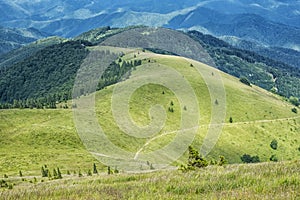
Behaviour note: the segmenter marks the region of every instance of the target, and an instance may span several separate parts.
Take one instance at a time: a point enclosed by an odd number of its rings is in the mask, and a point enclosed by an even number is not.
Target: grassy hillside
[[[212,166],[202,170],[185,173],[178,171],[165,171],[152,173],[138,174],[97,175],[80,177],[72,175],[64,175],[63,180],[58,180],[50,182],[46,179],[37,178],[36,182],[34,182],[34,177],[26,177],[26,181],[21,181],[21,178],[8,178],[6,182],[16,184],[12,190],[0,190],[0,196],[4,199],[106,199],[297,199],[300,195],[300,186],[299,161],[291,162],[267,163],[247,165],[229,165],[224,167]]]
[[[281,160],[299,158],[300,154],[298,150],[299,144],[298,137],[300,120],[299,116],[291,111],[292,106],[282,100],[278,97],[255,86],[251,87],[245,85],[241,83],[234,77],[221,73],[223,78],[226,94],[226,116],[222,134],[217,144],[208,157],[216,158],[220,155],[224,155],[231,163],[240,162],[240,156],[245,153],[258,155],[264,161],[268,161],[271,155],[274,154]],[[111,110],[111,99],[114,88],[113,86],[101,91],[97,95],[97,101],[96,110],[99,118],[99,122],[109,138],[115,144],[124,148],[128,151],[135,152],[141,150],[146,152],[152,150],[158,149],[169,143],[176,134],[176,130],[179,128],[181,111],[176,96],[169,90],[159,85],[151,84],[139,88],[131,97],[130,106],[130,115],[135,122],[140,125],[146,125],[150,123],[149,112],[150,107],[158,103],[162,105],[166,111],[173,100],[175,113],[167,112],[167,118],[163,129],[154,138],[141,139],[131,138],[126,134],[122,133],[113,118]],[[133,77],[138,70],[148,66],[147,62],[152,62],[170,66],[178,71],[190,83],[196,94],[198,99],[200,111],[200,125],[193,145],[200,148],[207,131],[211,117],[211,101],[207,87],[204,81],[197,71],[195,67],[190,67],[190,62],[184,59],[172,56],[164,56],[146,53],[141,53],[136,59],[148,57],[143,66],[138,67],[137,70],[132,72]],[[275,151],[270,148],[270,143],[274,138],[278,141],[280,147]],[[210,71],[217,73],[216,69],[200,64],[193,64]],[[133,58],[136,53],[132,53],[128,58]],[[233,124],[228,121],[231,116],[233,120]],[[144,147],[146,141],[152,141]],[[129,141],[132,145],[127,145]]]
[[[9,173],[10,175],[17,174],[19,170],[25,171],[23,175],[40,174],[41,165],[47,165],[53,167],[60,167],[65,170],[70,170],[70,171],[82,169],[84,171],[87,166],[91,166],[94,162],[98,162],[86,151],[77,134],[73,123],[71,110],[48,110],[22,109],[24,110],[15,109],[13,110],[1,110],[0,113],[0,145],[0,155],[0,167],[1,177],[5,173]]]
[[[202,55],[190,54],[183,46],[187,35],[193,37],[196,41],[191,40],[188,46],[192,47],[200,43],[211,56],[205,62],[210,64],[213,62],[218,69],[237,77],[245,76],[253,83],[267,90],[275,92],[288,98],[291,96],[300,97],[298,86],[300,83],[300,71],[298,69],[251,52],[234,48],[228,44],[211,36],[204,35],[196,31],[188,32],[186,35],[180,32],[172,31],[165,29],[154,29],[143,27],[127,27],[122,29],[106,27],[92,30],[82,34],[72,40],[53,37],[32,43],[25,47],[12,51],[7,54],[0,56],[0,108],[17,107],[21,107],[17,104],[27,104],[29,103],[25,101],[38,102],[29,104],[49,104],[55,101],[63,101],[70,98],[71,91],[77,71],[82,61],[88,53],[87,46],[99,44],[104,42],[111,46],[120,46],[123,42],[132,40],[132,45],[138,48],[143,46],[147,49],[151,49],[156,52],[171,54],[177,51],[177,54],[184,55],[196,59],[207,59],[206,55]],[[162,49],[152,48],[154,44],[158,43],[161,48],[166,41],[171,41],[174,48],[167,51]],[[152,32],[151,36],[147,40],[148,35],[143,33]],[[13,100],[21,102],[15,104]],[[145,39],[135,40],[140,37]],[[33,105],[33,107],[41,107],[39,106]],[[31,107],[27,105],[22,107]]]
[[[255,86],[251,87],[241,83],[238,79],[221,72],[226,92],[226,116],[222,133],[216,145],[208,157],[216,159],[223,154],[230,163],[241,163],[240,156],[244,154],[258,155],[262,161],[269,161],[270,156],[275,154],[279,160],[292,160],[300,158],[299,141],[300,120],[299,115],[291,111],[292,106],[278,97]],[[81,169],[85,172],[95,161],[99,166],[100,170],[103,166],[86,151],[77,134],[75,128],[71,109],[42,110],[32,109],[0,110],[0,174],[17,175],[19,170],[28,175],[39,174],[41,166],[46,164],[51,167],[59,167],[63,170],[77,171]],[[121,131],[113,118],[111,108],[111,98],[115,85],[108,87],[96,93],[96,113],[100,124],[109,139],[114,144],[134,154],[153,151],[161,148],[173,140],[179,127],[180,115],[184,110],[179,105],[179,100],[170,89],[156,84],[147,84],[135,91],[129,100],[130,115],[135,122],[140,125],[146,125],[150,122],[149,113],[150,107],[156,104],[160,104],[165,108],[167,117],[162,130],[147,138],[138,138],[130,136]],[[126,60],[141,59],[143,64],[131,72],[133,77],[138,73],[143,71],[149,66],[167,66],[178,71],[189,83],[197,96],[200,113],[199,127],[194,127],[197,132],[193,145],[199,149],[207,132],[211,117],[211,100],[207,86],[201,76],[196,69],[198,67],[204,70],[217,74],[217,70],[209,66],[179,57],[155,54],[138,50],[131,50],[122,58]],[[277,150],[271,149],[270,144],[274,138],[279,142]],[[185,162],[187,156],[185,153],[175,165]],[[168,112],[172,100],[174,112]],[[228,122],[231,116],[234,123]],[[191,107],[186,107],[188,112]],[[189,63],[193,63],[193,68]],[[124,83],[132,79],[127,79]]]

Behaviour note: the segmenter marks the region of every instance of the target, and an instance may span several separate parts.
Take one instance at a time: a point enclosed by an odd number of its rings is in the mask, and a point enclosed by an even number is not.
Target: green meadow
[[[162,129],[149,137],[139,138],[131,136],[120,129],[112,111],[113,105],[117,109],[123,109],[113,104],[114,90],[121,84],[131,84],[131,79],[138,76],[152,67],[157,68],[175,70],[189,85],[195,95],[199,113],[195,127],[192,123],[186,122],[187,126],[195,131],[195,136],[191,145],[200,149],[210,127],[214,122],[214,109],[218,110],[222,105],[225,110],[220,134],[216,143],[206,157],[209,160],[218,159],[220,155],[224,155],[229,164],[223,167],[211,166],[204,169],[183,173],[177,170],[163,171],[139,174],[128,174],[122,170],[120,174],[110,175],[105,174],[107,168],[88,152],[77,133],[73,119],[72,109],[22,109],[0,110],[0,176],[7,175],[6,181],[13,185],[13,189],[0,189],[0,197],[4,199],[45,199],[116,199],[154,199],[158,198],[169,199],[239,199],[243,198],[256,199],[280,199],[285,198],[294,199],[300,196],[299,162],[300,156],[300,115],[290,111],[294,107],[281,97],[266,91],[254,85],[248,86],[242,83],[237,79],[216,69],[198,62],[175,56],[162,55],[136,50],[129,50],[124,57],[127,61],[141,59],[143,64],[131,72],[130,78],[114,85],[109,86],[97,92],[95,109],[98,122],[108,139],[115,145],[133,154],[141,154],[161,149],[172,142],[178,133],[183,115],[193,109],[192,97],[184,85],[180,85],[175,78],[177,75],[167,77],[181,92],[177,94],[170,88],[157,83],[147,82],[132,93],[128,101],[129,115],[137,126],[146,126],[157,117],[154,113],[149,113],[152,107],[159,104],[165,111],[165,118]],[[210,88],[205,80],[214,80],[219,74],[222,78],[225,95],[217,98],[210,94]],[[59,167],[64,175],[62,180],[50,180],[41,177],[41,168],[45,164],[51,169]],[[257,164],[241,164],[240,157],[244,154],[257,155],[263,163]],[[180,158],[171,164],[176,167],[186,162],[188,156],[186,151]],[[92,168],[94,162],[97,166],[101,175],[87,176],[87,171]],[[278,143],[277,149],[272,149],[269,144],[275,139]],[[269,161],[272,155],[276,156],[280,162],[274,163]],[[79,170],[83,173],[83,177],[78,177]],[[20,170],[23,174],[23,181],[19,174]],[[187,99],[182,104],[181,97]],[[157,73],[155,79],[161,74]]]

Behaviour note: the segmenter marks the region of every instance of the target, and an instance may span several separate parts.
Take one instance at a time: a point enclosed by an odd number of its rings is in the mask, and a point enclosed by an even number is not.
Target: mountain
[[[278,58],[274,59],[270,59],[268,53],[267,57],[263,56],[252,51],[238,49],[221,40],[210,35],[206,35],[196,31],[191,31],[187,33],[192,36],[194,39],[198,40],[201,44],[207,51],[213,59],[217,68],[225,72],[237,77],[247,77],[253,83],[261,87],[270,91],[275,91],[279,94],[286,97],[294,96],[298,96],[300,95],[298,86],[296,85],[300,84],[300,72],[299,67],[288,65],[286,63],[278,61]],[[277,51],[275,55],[279,55]]]
[[[66,37],[74,36],[78,34],[100,26],[105,26],[122,27],[132,25],[162,26],[168,24],[180,15],[184,15],[188,16],[192,12],[196,13],[198,8],[206,8],[225,15],[238,15],[247,13],[261,16],[268,20],[294,27],[300,27],[299,20],[299,1],[275,1],[271,0],[259,1],[256,0],[242,1],[237,0],[233,1],[222,0],[216,1],[202,1],[190,0],[186,1],[178,0],[174,2],[169,0],[163,1],[154,0],[156,1],[143,0],[136,2],[128,1],[114,1],[110,0],[105,2],[97,0],[92,1],[88,0],[78,1],[74,0],[66,1],[61,0],[53,2],[48,0],[44,1],[30,1],[26,0],[18,1],[13,1],[3,0],[1,3],[2,14],[1,19],[1,25],[12,27],[34,27],[40,30]],[[191,26],[200,26],[196,20]],[[219,21],[223,18],[215,18]],[[13,16],[8,13],[14,13]]]
[[[18,60],[10,66],[6,66],[0,74],[1,78],[0,84],[1,92],[1,102],[12,102],[13,100],[44,97],[50,94],[61,93],[65,93],[69,94],[73,83],[74,77],[83,60],[88,53],[88,50],[83,47],[81,42],[77,41],[68,41],[61,43],[47,46],[29,56],[25,57],[24,59]]]
[[[201,26],[206,29],[211,33],[217,36],[222,36],[226,35],[231,36],[235,36],[246,40],[253,41],[258,41],[264,45],[273,46],[285,47],[292,48],[292,47],[297,48],[300,43],[300,28],[293,27],[286,25],[281,24],[267,20],[262,17],[258,15],[252,14],[224,14],[210,9],[204,8],[199,8],[194,10],[187,14],[177,16],[169,22],[168,27],[179,29],[178,28],[190,29],[196,26]]]
[[[277,60],[281,62],[287,63],[292,66],[300,68],[300,62],[299,57],[300,59],[300,53],[299,51],[287,48],[278,47],[266,46],[261,44],[257,42],[244,40],[240,38],[232,36],[223,36],[219,38],[225,41],[231,45],[237,48],[252,51],[264,56],[268,57],[274,60]]]
[[[70,38],[75,37],[80,34],[102,26],[119,27],[123,27],[139,25],[158,27],[166,27],[188,31],[191,30],[196,30],[219,37],[236,37],[246,42],[254,43],[258,43],[265,48],[258,50],[244,48],[244,49],[257,52],[276,60],[299,68],[297,51],[299,52],[300,48],[300,41],[299,37],[300,27],[300,20],[299,1],[263,0],[265,1],[251,0],[243,1],[239,0],[229,1],[225,0],[211,1],[202,1],[190,0],[186,1],[178,0],[174,2],[169,0],[163,2],[156,0],[155,1],[143,0],[137,2],[129,1],[113,1],[111,0],[104,2],[97,0],[92,1],[88,0],[78,1],[74,0],[66,1],[61,0],[53,2],[48,0],[44,1],[30,1],[26,0],[18,1],[12,1],[4,0],[0,3],[2,11],[0,26],[9,27],[24,28],[33,27],[43,32],[58,36]],[[5,48],[9,48],[14,44],[10,43],[1,45]],[[295,50],[288,53],[285,49],[290,49]],[[14,12],[14,16],[9,14]]]
[[[91,140],[92,135],[80,133],[81,128],[88,126],[90,131],[94,129],[91,119],[87,119],[84,113],[72,113],[82,111],[80,102],[94,96],[87,93],[77,98],[74,102],[64,101],[60,104],[64,109],[57,105],[58,109],[8,109],[0,111],[0,132],[1,140],[0,150],[6,154],[0,158],[0,169],[2,173],[14,173],[20,170],[35,176],[40,173],[41,166],[59,166],[61,170],[70,172],[87,169],[94,161],[104,169],[105,160],[110,152],[105,152],[105,148],[97,148],[107,145],[107,139],[111,142],[113,149],[119,147],[130,155],[137,155],[141,164],[145,170],[149,169],[146,160],[153,164],[154,169],[160,167],[155,161],[161,152],[146,158],[147,153],[158,150],[174,141],[181,126],[187,127],[183,134],[179,134],[182,142],[189,141],[194,134],[192,145],[200,149],[214,117],[214,110],[226,106],[222,121],[218,121],[223,127],[219,140],[206,158],[211,159],[218,159],[218,155],[224,155],[230,163],[241,163],[240,157],[244,154],[258,155],[261,161],[268,161],[274,153],[281,160],[298,159],[298,149],[299,145],[296,141],[298,137],[300,119],[298,114],[291,111],[292,105],[281,98],[254,85],[251,87],[242,83],[236,78],[200,62],[178,56],[157,54],[138,48],[128,48],[112,46],[95,46],[88,49],[92,52],[108,55],[108,51],[121,56],[121,62],[118,58],[116,62],[129,63],[136,61],[142,61],[132,69],[126,78],[121,82],[107,86],[95,94],[95,107],[93,111],[106,137]],[[153,135],[141,138],[132,136],[122,129],[121,121],[113,115],[114,109],[127,109],[122,105],[127,102],[131,118],[138,126],[143,127],[151,122],[152,117],[162,120],[158,110],[152,109],[149,117],[149,111],[153,105],[160,104],[165,111],[166,116],[162,128]],[[140,81],[144,82],[129,97],[129,101],[116,102],[111,97],[120,97],[118,92],[129,90],[122,90],[122,85],[130,85]],[[94,74],[88,76],[89,80],[85,82],[85,86],[91,87],[93,75],[98,73],[93,69],[99,69],[97,58],[102,60],[100,55],[96,53],[99,57],[87,57],[84,62],[86,67],[90,68]],[[208,78],[216,84],[220,74],[226,94],[222,96],[220,92],[213,93],[211,85],[207,83]],[[185,113],[195,113],[193,100],[199,108],[199,113],[186,123],[182,123],[181,119],[186,117]],[[146,73],[153,68],[158,70],[156,74],[152,74],[152,81],[146,82],[145,76],[141,79],[140,74]],[[104,41],[104,43],[115,43],[126,42],[121,37],[133,32],[123,32],[118,41],[114,39]],[[269,145],[274,138],[278,143],[278,149],[273,151]],[[178,165],[188,159],[184,153],[173,165]],[[169,78],[168,86],[159,84],[162,78]],[[194,97],[183,83],[187,83],[194,92]],[[90,155],[89,151],[103,162],[102,165]],[[175,147],[184,152],[185,147],[180,145]],[[112,165],[119,169],[123,169],[123,165]],[[75,104],[76,110],[68,109]],[[179,51],[190,52],[183,48]],[[110,73],[114,72],[114,68],[110,68]],[[85,87],[76,89],[85,91]],[[193,127],[194,123],[198,124],[196,129]],[[68,41],[64,46],[71,46]],[[71,44],[80,50],[75,43]],[[72,121],[75,114],[76,121]],[[136,34],[141,33],[139,28]],[[180,39],[187,38],[183,35]],[[121,51],[125,54],[117,54]],[[178,75],[181,79],[175,79]],[[82,140],[78,137],[76,128],[78,133]],[[122,157],[123,155],[113,154]],[[165,33],[162,29],[161,34]]]
[[[43,33],[38,30],[34,28],[21,28],[23,29],[10,28],[0,27],[0,55],[23,46],[26,44],[30,43],[39,39],[49,36],[48,34]]]
[[[55,37],[48,37],[44,39],[41,39],[23,46],[17,49],[9,51],[8,53],[3,53],[5,54],[0,55],[0,68],[1,70],[5,70],[10,66],[27,58],[33,55],[40,50],[46,47],[56,44],[62,43],[65,39],[57,37],[53,36]]]
[[[20,100],[45,98],[43,102],[61,101],[70,98],[72,87],[76,73],[83,61],[89,53],[92,46],[99,44],[111,46],[123,46],[120,44],[114,44],[119,41],[118,36],[127,33],[122,37],[135,38],[140,38],[140,32],[152,32],[152,30],[145,27],[131,27],[120,29],[105,27],[89,31],[80,35],[73,39],[50,38],[46,40],[44,39],[0,57],[0,91],[1,103],[12,103],[16,100]],[[238,78],[245,77],[249,79],[251,83],[255,84],[267,90],[275,92],[287,98],[291,96],[300,97],[298,86],[300,83],[300,69],[272,59],[260,55],[256,53],[236,48],[221,40],[209,35],[205,35],[196,31],[185,33],[195,39],[193,46],[199,44],[210,54],[209,60],[207,55],[186,55],[215,67]],[[137,40],[134,47],[138,46],[159,53],[167,53],[175,55],[177,51],[183,48],[181,46],[165,51],[153,47],[152,43],[156,41],[160,41],[162,45],[170,38],[168,29],[155,29],[156,33],[152,35],[151,42],[143,40]],[[114,77],[120,78],[123,74],[108,74],[110,81],[106,81],[104,85],[110,84],[116,81]],[[174,30],[173,35],[174,43],[182,41],[177,36],[181,33]],[[111,41],[111,43],[105,43],[105,41]]]

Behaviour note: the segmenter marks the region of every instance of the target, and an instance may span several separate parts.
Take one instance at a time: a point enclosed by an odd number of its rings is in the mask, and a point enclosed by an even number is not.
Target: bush
[[[240,83],[241,82],[249,86],[251,86],[251,84],[249,80],[245,77],[241,77],[240,79]]]
[[[298,113],[298,112],[297,108],[292,108],[291,111],[296,114]]]
[[[92,176],[92,173],[90,169],[87,171],[87,176]]]
[[[248,154],[243,154],[245,155],[241,156],[241,159],[243,163],[255,163],[260,162],[260,160],[258,156],[256,155],[257,156],[252,156]]]
[[[0,188],[4,188],[3,187],[5,188],[9,186],[8,185],[6,181],[4,180],[0,180]]]
[[[200,155],[198,151],[191,146],[189,146],[189,153],[188,164],[188,168],[194,169],[197,168],[203,168],[209,165],[208,164],[208,163],[205,158],[204,158]]]
[[[289,99],[289,102],[298,107],[300,104],[300,102],[298,98],[296,97],[291,96]]]
[[[80,169],[79,169],[78,173],[78,177],[82,177],[83,176]]]
[[[227,161],[224,156],[219,156],[219,160],[220,159],[218,163],[219,166],[223,166],[224,165],[228,162]]]
[[[277,155],[273,155],[270,157],[270,161],[277,162],[278,160],[279,159],[275,156]]]
[[[278,145],[278,143],[276,139],[273,139],[271,143],[270,142],[270,147],[275,150],[277,149]]]
[[[93,167],[93,174],[98,174],[98,172],[96,164],[94,162]]]

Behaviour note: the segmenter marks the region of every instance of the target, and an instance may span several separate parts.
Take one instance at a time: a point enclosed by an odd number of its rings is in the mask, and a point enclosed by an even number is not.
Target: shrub
[[[208,166],[208,164],[207,160],[200,155],[198,151],[191,146],[188,147],[189,155],[187,165],[180,165],[179,170],[186,172],[190,170],[195,170],[197,168],[203,168],[207,166]]]
[[[120,171],[116,168],[118,167],[115,167],[114,172],[114,174],[118,174],[119,172]],[[151,163],[151,165],[152,165],[152,164]]]
[[[217,99],[215,101],[215,105],[218,105],[219,103]]]
[[[278,143],[276,139],[273,139],[270,144],[270,147],[275,150],[277,149],[278,145]]]
[[[44,166],[42,166],[41,171],[42,177],[48,177],[49,176],[48,172],[49,174],[49,170],[48,170],[46,165]]]
[[[113,174],[113,171],[112,171],[110,166],[108,166],[107,171],[108,175]]]
[[[273,155],[270,157],[270,161],[277,162],[278,160],[279,159],[275,156],[277,155]]]
[[[96,164],[94,162],[93,167],[93,172],[94,174],[98,174],[98,172]]]
[[[205,158],[200,155],[198,151],[191,146],[189,146],[189,152],[188,165],[187,163],[188,168],[194,169],[195,168],[204,168],[204,167],[208,166],[208,163]]]
[[[87,171],[87,176],[92,176],[92,173],[90,169]]]
[[[297,108],[292,108],[291,110],[292,112],[297,114],[298,112]]]
[[[240,79],[240,83],[241,82],[249,86],[251,86],[251,84],[249,80],[245,77],[241,77]]]
[[[219,166],[223,166],[224,165],[228,162],[227,161],[224,156],[219,156],[219,160],[220,159],[218,163]]]
[[[252,159],[252,163],[256,163],[260,162],[260,160],[258,156],[256,155],[257,156],[253,156]]]
[[[172,100],[170,103],[170,106],[173,106],[174,104]]]
[[[5,187],[3,188],[8,187],[8,185],[6,181],[4,180],[0,180],[0,188]]]
[[[78,175],[80,177],[82,177],[83,176],[80,169],[79,168]]]
[[[61,169],[57,168],[57,177],[58,179],[62,179],[62,175],[60,170]]]
[[[260,160],[258,156],[256,155],[257,156],[252,156],[248,154],[243,154],[245,155],[241,156],[241,159],[243,163],[255,163],[260,162]]]

